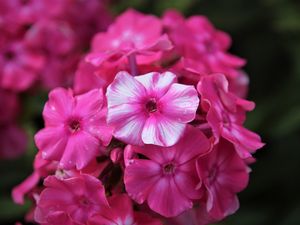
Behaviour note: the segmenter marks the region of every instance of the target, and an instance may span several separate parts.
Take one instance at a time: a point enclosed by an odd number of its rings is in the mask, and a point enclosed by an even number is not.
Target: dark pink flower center
[[[145,106],[148,112],[151,113],[156,112],[157,110],[157,104],[155,99],[151,99],[147,101]]]
[[[84,196],[82,196],[78,198],[78,202],[79,206],[83,208],[87,208],[91,206],[91,202]]]
[[[68,124],[68,127],[71,132],[73,133],[77,132],[81,130],[81,122],[77,119],[73,119],[75,120],[71,120]]]
[[[172,163],[168,163],[163,166],[163,170],[164,174],[173,174],[175,170],[175,165]]]

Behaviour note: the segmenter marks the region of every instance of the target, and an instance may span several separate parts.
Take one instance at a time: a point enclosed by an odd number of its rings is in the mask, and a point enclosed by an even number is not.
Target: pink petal
[[[209,140],[206,137],[199,129],[195,128],[190,125],[188,125],[182,138],[177,144],[176,147],[181,151],[177,151],[176,158],[177,161],[181,164],[183,164],[188,162],[193,158],[207,154],[210,150],[211,145]]]
[[[73,95],[71,91],[61,88],[56,88],[49,93],[49,99],[44,108],[43,115],[45,122],[45,126],[54,126],[61,125],[68,116],[70,115],[73,108],[74,101],[73,99]]]
[[[193,86],[189,86],[180,84],[173,84],[168,91],[159,101],[161,108],[161,113],[177,122],[183,123],[187,123],[192,121],[195,117],[197,108],[199,104],[199,100],[197,92]]]
[[[75,165],[78,170],[83,169],[86,165],[87,167],[88,163],[100,153],[99,144],[99,140],[94,137],[88,133],[82,131],[69,137],[68,143],[60,160],[60,166],[65,169],[72,169]]]
[[[37,146],[40,151],[42,151],[42,156],[44,159],[53,160],[59,160],[62,155],[67,143],[67,136],[65,133],[65,128],[62,126],[53,128],[51,127],[42,129],[35,135],[34,139]]]
[[[124,71],[122,71],[117,74],[114,81],[113,82],[107,89],[107,93],[106,94],[108,103],[108,107],[109,109],[115,106],[128,103],[131,104],[135,103],[139,103],[141,97],[145,96],[146,92],[145,89],[142,84],[141,84],[133,77],[128,73]]]
[[[176,75],[170,72],[161,73],[161,74],[157,72],[154,72],[143,75],[137,76],[134,78],[139,81],[146,89],[148,95],[159,98],[163,96],[168,90],[173,83],[176,82]]]
[[[129,196],[140,204],[144,202],[146,199],[149,193],[155,184],[161,177],[160,175],[161,171],[161,166],[158,164],[152,161],[146,160],[136,159],[126,167],[124,175],[124,180],[125,186]]]
[[[114,136],[119,139],[129,144],[139,145],[143,145],[141,136],[142,130],[145,124],[146,116],[141,110],[139,105],[129,104],[122,104],[124,105],[117,106],[108,110],[107,121],[110,125],[114,126]]]
[[[192,208],[193,204],[192,201],[183,195],[174,182],[174,180],[168,177],[161,177],[159,181],[153,186],[148,198],[148,204],[151,209],[165,217],[173,217],[178,215],[188,209]]]
[[[25,179],[22,183],[17,186],[13,188],[12,193],[12,197],[15,203],[20,204],[24,204],[24,197],[32,188],[36,186],[40,178],[40,176],[37,171],[34,171],[30,176]]]
[[[80,114],[80,118],[81,117],[84,119],[88,119],[99,112],[103,106],[104,97],[103,95],[103,91],[100,89],[94,89],[84,94],[79,95],[75,97],[75,104],[74,111],[75,111]]]
[[[222,190],[222,186],[214,186],[216,187],[210,189],[209,192],[208,197],[207,210],[212,217],[219,220],[225,218],[225,217],[234,213],[238,210],[239,206],[239,202],[237,196],[234,194],[228,191],[224,190]]]
[[[145,144],[153,144],[161,146],[171,146],[175,144],[180,138],[183,135],[186,124],[180,123],[173,121],[166,117],[160,114],[157,114],[153,115],[147,119],[144,127],[142,133],[142,139]]]

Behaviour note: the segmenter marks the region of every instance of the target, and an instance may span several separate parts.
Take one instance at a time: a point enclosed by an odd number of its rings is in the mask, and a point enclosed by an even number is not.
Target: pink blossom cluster
[[[50,89],[59,86],[67,86],[72,84],[73,76],[81,56],[87,48],[91,37],[95,33],[105,29],[110,21],[108,14],[104,7],[104,1],[94,0],[85,1],[79,0],[0,0],[0,89],[1,95],[0,99],[1,103],[10,101],[10,97],[14,103],[18,104],[15,95],[33,88],[33,87]],[[24,132],[19,129],[15,124],[15,120],[11,122],[1,115],[0,121],[5,121],[5,124],[0,123],[0,132],[5,134],[0,136],[0,157],[10,154],[17,154],[23,152],[26,148],[24,141]],[[5,151],[15,151],[15,153],[5,153]]]
[[[26,219],[45,225],[72,224],[81,225],[129,225],[190,224],[201,225],[219,221],[232,214],[239,208],[238,193],[247,187],[249,176],[249,163],[254,162],[253,153],[264,145],[259,136],[244,127],[247,111],[253,110],[254,103],[244,99],[247,91],[247,75],[241,70],[246,61],[228,52],[231,42],[229,35],[216,29],[205,16],[195,16],[185,19],[177,11],[168,11],[160,18],[132,10],[128,10],[115,19],[106,32],[99,32],[93,39],[91,49],[81,62],[77,70],[73,89],[57,88],[51,91],[43,112],[45,127],[35,135],[35,142],[38,150],[34,163],[34,173],[12,191],[15,202],[23,204],[25,195],[33,201],[33,207]]]

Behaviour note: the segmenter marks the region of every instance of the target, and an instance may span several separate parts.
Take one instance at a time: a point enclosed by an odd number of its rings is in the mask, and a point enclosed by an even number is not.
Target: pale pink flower
[[[129,196],[140,204],[146,201],[151,209],[165,217],[173,217],[178,215],[188,209],[193,208],[193,199],[201,199],[201,191],[195,189],[198,181],[195,162],[198,157],[208,152],[210,148],[210,143],[200,130],[195,128],[188,126],[184,135],[177,144],[171,147],[162,147],[151,145],[139,146],[131,146],[133,151],[145,157],[131,159],[125,169],[124,178],[125,186]]]
[[[99,213],[94,215],[88,222],[88,225],[113,225],[111,224],[118,225],[163,225],[158,219],[151,218],[148,214],[140,212],[134,212],[133,209],[132,203],[129,197],[125,194],[120,194],[118,195],[114,195],[108,198],[109,206],[102,209]]]
[[[233,143],[238,154],[243,158],[251,157],[251,153],[262,147],[263,145],[259,136],[253,132],[245,128],[243,125],[246,115],[246,111],[250,111],[254,109],[255,105],[254,103],[240,98],[228,90],[228,82],[226,78],[223,74],[214,74],[202,77],[197,87],[201,97],[201,104],[203,109],[207,114],[206,118],[217,140],[222,137]]]
[[[112,136],[111,128],[106,123],[106,109],[102,91],[98,89],[91,90],[90,92],[80,95],[74,96],[71,90],[57,88],[50,92],[49,99],[44,108],[43,115],[45,122],[45,128],[39,131],[35,136],[35,141],[39,150],[43,152],[43,158],[49,160],[55,160],[60,162],[60,167],[67,169],[71,169],[75,167],[78,169],[82,169],[97,156],[101,153],[101,146],[105,146],[109,144]]]
[[[34,216],[36,222],[46,225],[52,225],[65,224],[69,225],[78,224],[86,224],[89,218],[94,214],[100,211],[104,207],[109,205],[106,199],[104,187],[98,179],[89,175],[84,174],[82,175],[65,179],[59,179],[54,176],[47,177],[44,182],[45,189],[41,193],[37,201],[37,205]]]
[[[118,73],[115,79],[107,90],[108,109],[107,122],[114,127],[114,136],[119,139],[127,143],[136,145],[153,144],[163,146],[170,146],[175,144],[183,134],[187,123],[193,121],[199,102],[197,92],[193,86],[184,85],[176,83],[176,75],[170,72],[161,73],[154,72],[139,76],[134,77],[124,71]]]
[[[233,214],[239,207],[239,203],[236,194],[244,189],[248,185],[249,175],[249,169],[245,163],[236,152],[232,144],[224,139],[222,139],[213,149],[209,154],[199,158],[197,161],[197,169],[201,184],[206,194],[206,210],[211,217],[218,220],[222,219],[227,216]]]
[[[172,49],[172,45],[167,36],[162,34],[162,22],[157,17],[150,15],[145,15],[134,10],[129,9],[118,17],[114,23],[109,27],[107,32],[97,34],[94,38],[92,44],[92,53],[87,55],[86,60],[97,66],[102,64],[105,61],[109,61],[113,63],[133,54],[137,54],[137,62],[148,62],[158,58],[161,51]]]

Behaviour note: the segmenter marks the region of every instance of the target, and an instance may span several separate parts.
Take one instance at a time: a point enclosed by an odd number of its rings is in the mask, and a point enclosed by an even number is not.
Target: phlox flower
[[[60,162],[60,167],[66,169],[71,169],[75,167],[78,169],[82,169],[97,156],[101,153],[100,150],[102,145],[107,146],[111,139],[111,128],[106,123],[106,109],[102,91],[98,89],[94,89],[82,95],[74,96],[71,90],[67,90],[62,88],[57,88],[50,92],[49,99],[44,108],[43,115],[45,122],[45,128],[39,131],[35,136],[35,142],[38,148],[42,153],[43,158],[49,160],[55,160]]]
[[[108,112],[107,119],[108,124],[114,126],[114,136],[119,139],[129,144],[137,145],[152,144],[163,146],[170,146],[175,144],[183,134],[187,123],[193,121],[199,102],[197,92],[193,86],[184,85],[176,83],[176,75],[170,72],[160,73],[154,72],[134,77],[124,71],[118,73],[115,79],[107,89]]]
[[[190,126],[186,130],[185,134],[178,143],[171,147],[163,147],[151,145],[140,146],[131,146],[132,150],[136,153],[143,155],[143,158],[132,158],[125,168],[124,177],[124,181],[127,192],[129,196],[140,204],[146,201],[151,209],[165,217],[174,217],[193,207],[193,199],[201,199],[201,192],[195,189],[199,179],[197,178],[195,161],[198,157],[207,153],[210,148],[210,143],[201,131]]]
[[[100,212],[89,219],[88,225],[113,225],[111,224],[118,225],[163,225],[158,219],[151,218],[148,214],[140,212],[134,212],[131,200],[126,194],[117,194],[119,195],[114,195],[108,198],[109,207],[102,208]]]
[[[210,153],[202,157],[197,160],[197,169],[200,180],[206,196],[205,209],[210,217],[216,220],[220,220],[234,213],[239,207],[239,203],[236,194],[244,189],[248,185],[249,175],[249,169],[245,163],[236,152],[233,145],[229,142],[223,139],[213,148],[213,149]]]
[[[72,225],[76,224],[81,225],[86,224],[89,218],[94,214],[100,211],[104,207],[109,205],[106,199],[104,187],[98,179],[92,176],[85,174],[83,174],[78,176],[65,179],[59,179],[54,176],[47,177],[44,182],[45,189],[41,193],[37,201],[37,206],[34,213],[35,221],[44,225],[62,225],[60,224]]]
[[[253,132],[245,128],[243,125],[246,115],[246,111],[250,111],[254,109],[255,105],[254,103],[240,98],[228,90],[228,82],[226,78],[223,74],[213,74],[211,75],[202,77],[197,87],[201,97],[201,105],[203,109],[207,114],[206,118],[208,123],[211,127],[217,141],[221,137],[222,137],[233,143],[237,152],[241,158],[249,158],[253,152],[262,147],[263,145],[259,136]]]
[[[44,56],[35,50],[28,47],[27,44],[21,41],[14,42],[8,43],[0,50],[0,87],[11,90],[16,91],[23,91],[29,88],[36,80],[43,67],[45,62]]]
[[[177,53],[182,57],[194,60],[203,65],[201,72],[208,73],[221,72],[234,77],[239,73],[238,69],[245,65],[245,60],[244,60],[227,52],[231,45],[231,39],[229,35],[222,31],[216,29],[205,16],[193,16],[185,20],[179,12],[173,10],[169,10],[164,15],[163,20],[168,34],[173,43]],[[183,35],[182,33],[185,33],[189,35]]]
[[[135,54],[138,62],[145,63],[157,58],[157,54],[162,51],[171,49],[172,45],[167,36],[162,34],[163,29],[162,22],[154,16],[150,15],[145,15],[134,10],[129,9],[118,17],[114,23],[110,25],[107,32],[99,33],[94,37],[92,44],[92,53],[87,55],[86,60],[97,66],[100,65],[105,61],[109,61],[114,63],[125,57]]]

